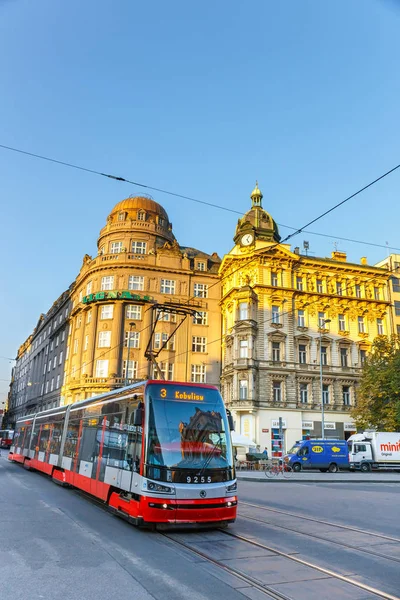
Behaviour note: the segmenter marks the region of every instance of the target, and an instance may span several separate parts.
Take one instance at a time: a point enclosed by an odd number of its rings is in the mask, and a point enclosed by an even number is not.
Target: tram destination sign
[[[82,298],[82,303],[87,304],[94,302],[108,300],[127,300],[145,302],[152,302],[153,300],[152,296],[137,294],[128,290],[121,291],[103,291],[95,293],[90,294]]]

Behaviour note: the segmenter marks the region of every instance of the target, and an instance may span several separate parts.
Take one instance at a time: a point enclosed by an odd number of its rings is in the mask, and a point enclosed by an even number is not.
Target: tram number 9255
[[[204,484],[205,483],[209,483],[213,482],[211,476],[187,476],[186,479],[186,483],[190,484],[191,483],[197,484],[198,483]]]

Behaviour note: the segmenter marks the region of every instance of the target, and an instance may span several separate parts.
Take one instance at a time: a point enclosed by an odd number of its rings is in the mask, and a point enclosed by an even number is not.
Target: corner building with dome
[[[163,207],[152,199],[144,197],[132,197],[119,202],[110,213],[98,239],[98,252],[96,257],[85,256],[74,286],[64,382],[61,394],[64,403],[74,402],[141,379],[162,377],[145,357],[156,315],[152,308],[155,304],[170,305],[172,311],[181,305],[195,307],[198,314],[188,316],[163,350],[162,345],[179,323],[183,315],[160,310],[152,339],[153,352],[160,352],[157,359],[163,377],[168,380],[189,381],[219,385],[220,367],[220,350],[217,344],[207,344],[220,336],[220,314],[219,310],[220,288],[218,277],[219,258],[216,254],[210,255],[190,247],[180,246],[175,238],[169,218]]]
[[[346,253],[334,251],[329,259],[303,255],[298,248],[291,249],[289,244],[281,243],[278,227],[271,215],[262,206],[263,196],[257,184],[251,195],[251,208],[237,223],[233,249],[223,257],[219,272],[221,280],[222,350],[222,368],[221,389],[225,402],[234,415],[236,431],[262,448],[267,448],[270,456],[279,456],[297,441],[309,437],[320,437],[322,432],[321,402],[324,403],[325,437],[344,439],[356,431],[349,413],[357,400],[357,384],[361,375],[363,362],[376,336],[391,333],[387,284],[389,275],[386,269],[368,265],[364,256],[358,264],[347,262]],[[322,383],[320,369],[322,361]]]

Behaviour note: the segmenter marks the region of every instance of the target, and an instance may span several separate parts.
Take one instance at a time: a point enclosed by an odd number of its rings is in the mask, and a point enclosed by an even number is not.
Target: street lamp
[[[321,319],[319,323],[320,345],[320,381],[321,403],[321,417],[322,435],[322,439],[325,439],[325,433],[324,435],[325,427],[324,403],[323,392],[323,378],[322,347],[322,328],[327,324],[331,322],[331,319]]]
[[[136,328],[136,324],[134,322],[130,322],[129,325],[129,330],[127,344],[128,345],[127,360],[125,378],[125,386],[129,385],[128,384],[129,361],[130,355],[130,351],[131,337],[132,329]]]

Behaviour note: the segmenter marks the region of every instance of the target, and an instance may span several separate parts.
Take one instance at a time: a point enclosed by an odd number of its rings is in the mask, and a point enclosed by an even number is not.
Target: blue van
[[[311,439],[297,442],[288,452],[284,459],[285,463],[291,466],[293,470],[297,472],[303,470],[318,469],[322,472],[329,472],[334,473],[341,470],[349,469],[349,459],[347,443],[345,440],[334,440],[328,439],[323,440]]]

